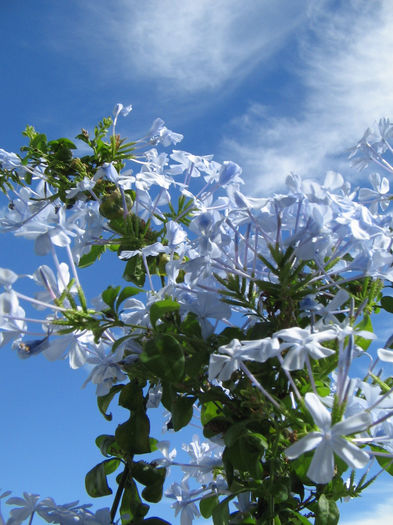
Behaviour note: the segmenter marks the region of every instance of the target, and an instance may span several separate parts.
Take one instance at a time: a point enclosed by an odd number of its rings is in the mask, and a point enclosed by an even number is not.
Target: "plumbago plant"
[[[53,257],[53,268],[43,264],[29,276],[41,288],[34,298],[19,292],[19,276],[11,269],[0,269],[0,345],[10,343],[22,359],[42,353],[50,360],[68,358],[71,368],[88,367],[88,379],[97,386],[98,409],[110,421],[109,404],[116,402],[129,411],[129,418],[114,425],[112,434],[97,436],[96,443],[105,458],[86,474],[86,490],[92,498],[112,494],[111,479],[117,484],[112,508],[93,512],[88,505],[59,504],[31,493],[5,500],[12,506],[7,524],[17,525],[38,515],[51,524],[166,524],[165,520],[149,513],[149,505],[170,497],[182,525],[190,524],[198,515],[215,524],[303,524],[331,525],[339,522],[337,501],[358,496],[384,470],[393,475],[393,378],[387,376],[376,362],[393,362],[393,337],[380,349],[369,347],[375,338],[371,318],[382,309],[393,314],[393,299],[389,293],[393,280],[393,226],[388,179],[375,173],[370,177],[373,189],[352,190],[340,174],[329,172],[322,183],[290,175],[287,179],[288,192],[264,198],[246,197],[241,191],[241,168],[230,160],[219,164],[210,156],[196,156],[184,151],[161,152],[156,148],[178,143],[182,136],[167,129],[159,118],[144,138],[130,142],[117,134],[117,119],[132,109],[118,104],[112,118],[104,118],[91,133],[84,130],[77,136],[81,149],[65,137],[52,141],[29,125],[24,132],[27,142],[19,155],[0,150],[0,185],[9,201],[0,218],[2,230],[33,241],[36,254]],[[391,175],[393,124],[382,119],[376,132],[367,131],[351,153],[353,162],[362,168],[374,163]],[[77,270],[94,264],[106,250],[123,263],[123,276],[93,300],[86,298]],[[150,434],[151,407],[163,406],[166,428],[176,432],[189,427],[192,417],[199,417],[201,432],[182,448],[191,457],[188,463],[178,461],[169,441],[160,441]],[[170,467],[178,468],[183,477],[170,485],[166,479]],[[42,313],[26,317],[25,305],[36,307]],[[43,336],[31,336],[39,325]],[[367,370],[360,378],[356,369]]]

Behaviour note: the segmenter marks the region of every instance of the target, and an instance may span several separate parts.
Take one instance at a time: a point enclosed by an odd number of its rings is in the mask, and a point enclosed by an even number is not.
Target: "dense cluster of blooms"
[[[54,268],[41,264],[33,274],[20,276],[10,269],[0,268],[0,347],[10,343],[22,359],[41,353],[50,360],[68,358],[71,368],[89,367],[88,379],[97,387],[98,404],[105,418],[109,403],[118,395],[118,403],[130,411],[130,419],[118,425],[113,436],[99,436],[96,442],[106,459],[86,474],[87,493],[95,497],[112,493],[105,476],[122,467],[113,509],[94,512],[76,504],[58,505],[51,499],[25,493],[24,499],[11,496],[9,525],[17,525],[37,514],[50,523],[114,524],[118,510],[121,523],[168,523],[159,518],[145,518],[149,508],[144,502],[159,502],[169,467],[182,467],[184,476],[164,492],[185,525],[201,514],[215,523],[310,523],[308,519],[316,516],[321,524],[338,522],[337,500],[357,496],[371,481],[366,477],[373,462],[393,473],[393,379],[375,371],[376,361],[393,361],[393,340],[370,352],[374,338],[371,316],[381,310],[393,313],[393,300],[385,291],[393,281],[393,226],[388,179],[374,173],[370,178],[373,189],[352,189],[340,174],[329,172],[322,182],[287,176],[287,193],[252,199],[241,192],[242,170],[236,163],[176,150],[168,154],[156,149],[180,142],[182,136],[167,129],[158,118],[144,138],[128,143],[116,133],[117,119],[132,109],[118,104],[113,117],[99,123],[92,138],[85,129],[77,137],[85,146],[79,151],[69,139],[49,140],[30,126],[24,133],[30,143],[17,155],[0,149],[0,185],[9,201],[0,218],[1,230],[32,241],[37,255],[52,255]],[[191,462],[179,463],[168,441],[158,441],[150,436],[149,410],[161,404],[169,412],[167,427],[176,431],[187,426],[198,409],[204,440],[196,435],[184,448]],[[123,261],[125,286],[110,286],[88,304],[77,270],[95,263],[107,249]],[[373,163],[393,174],[388,158],[392,151],[393,124],[382,119],[376,134],[368,131],[351,153],[354,163],[364,167]],[[18,290],[21,278],[33,280],[41,290],[32,298]],[[369,358],[366,375],[357,378],[355,361]],[[139,455],[161,452],[150,463]],[[366,469],[358,481],[355,469]],[[43,315],[26,314],[33,307]],[[60,250],[68,262],[59,262]]]

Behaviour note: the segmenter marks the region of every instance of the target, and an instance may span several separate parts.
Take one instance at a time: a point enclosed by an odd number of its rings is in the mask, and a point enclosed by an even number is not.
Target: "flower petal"
[[[321,432],[311,432],[287,448],[285,452],[286,456],[290,459],[294,459],[303,454],[313,449],[318,446],[321,442],[323,438]]]
[[[332,450],[331,443],[327,440],[323,440],[316,450],[307,473],[307,475],[310,479],[316,483],[327,483],[333,478],[334,474],[334,456]]]
[[[378,356],[381,361],[388,362],[393,362],[393,350],[384,348],[379,348],[377,351]]]
[[[330,428],[331,422],[331,415],[327,409],[322,403],[318,397],[313,393],[308,392],[305,396],[305,403],[307,408],[311,414],[315,422],[318,427],[324,430]]]
[[[361,412],[339,422],[332,427],[332,432],[334,436],[349,435],[361,431],[365,430],[372,423],[372,419],[371,415],[367,412]]]
[[[305,357],[305,352],[303,348],[297,345],[291,348],[286,355],[283,362],[282,367],[287,370],[293,371],[294,370],[299,370],[304,367]]]
[[[342,459],[353,469],[362,468],[366,466],[370,459],[369,454],[365,451],[361,449],[354,444],[341,437],[335,436],[332,441],[334,452]]]

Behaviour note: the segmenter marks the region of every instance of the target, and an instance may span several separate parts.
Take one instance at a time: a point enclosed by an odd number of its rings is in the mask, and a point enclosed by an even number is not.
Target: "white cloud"
[[[354,517],[349,519],[340,520],[340,525],[381,525],[379,524],[388,525],[393,525],[393,498],[391,497],[376,505],[372,505],[372,509],[368,511],[363,508],[361,512],[355,514],[354,511]]]
[[[300,0],[283,0],[276,2],[265,0],[213,0],[145,0],[141,2],[131,2],[127,0],[117,0],[115,13],[111,6],[105,9],[102,5],[91,7],[100,20],[106,20],[105,34],[99,35],[102,42],[109,39],[113,58],[122,74],[137,75],[139,79],[149,79],[161,85],[165,91],[170,90],[182,95],[208,90],[227,90],[238,84],[257,65],[270,57],[305,19],[307,2]]]
[[[354,0],[337,7],[314,9],[309,16],[309,30],[300,36],[299,61],[293,66],[302,85],[301,96],[293,110],[291,118],[274,117],[271,110],[257,103],[250,105],[248,112],[232,122],[230,129],[231,136],[224,138],[221,150],[242,164],[248,174],[250,186],[258,193],[276,188],[283,182],[290,171],[311,176],[321,177],[332,164],[334,155],[353,145],[367,127],[383,116],[390,116],[393,112],[393,68],[391,64],[393,47],[393,3],[389,0],[378,0],[371,2],[364,0]]]

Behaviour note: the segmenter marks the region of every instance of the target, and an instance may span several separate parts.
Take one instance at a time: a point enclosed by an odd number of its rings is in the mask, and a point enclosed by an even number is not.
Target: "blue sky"
[[[391,61],[393,46],[393,3],[389,0],[355,0],[344,2],[329,0],[243,0],[144,0],[82,1],[14,0],[3,4],[0,25],[1,52],[0,147],[10,151],[18,151],[24,126],[30,123],[50,137],[75,136],[82,127],[90,129],[98,119],[110,114],[115,103],[133,104],[134,110],[119,126],[122,133],[134,139],[143,135],[155,117],[162,117],[170,128],[185,135],[181,148],[196,154],[214,154],[219,161],[231,159],[243,166],[246,191],[259,195],[282,190],[285,178],[290,171],[322,179],[327,169],[342,171],[355,185],[361,176],[346,162],[346,150],[382,116],[393,116],[393,72]],[[99,433],[111,432],[112,427],[96,414],[94,389],[79,390],[86,375],[69,370],[66,363],[50,363],[41,358],[20,362],[9,348],[0,349],[0,394],[4,403],[0,444],[0,486],[20,493],[24,490],[52,496],[58,501],[84,500],[83,475],[101,458],[94,450],[94,439]],[[344,525],[376,525],[393,510],[393,480],[387,479],[351,507],[343,507]],[[32,273],[43,260],[31,257],[32,245],[5,236],[1,237],[0,266],[13,268],[20,273]],[[111,268],[105,259],[95,275],[81,274],[93,296],[97,279],[111,283]],[[369,520],[364,509],[372,514]],[[360,511],[363,521],[355,514]]]

